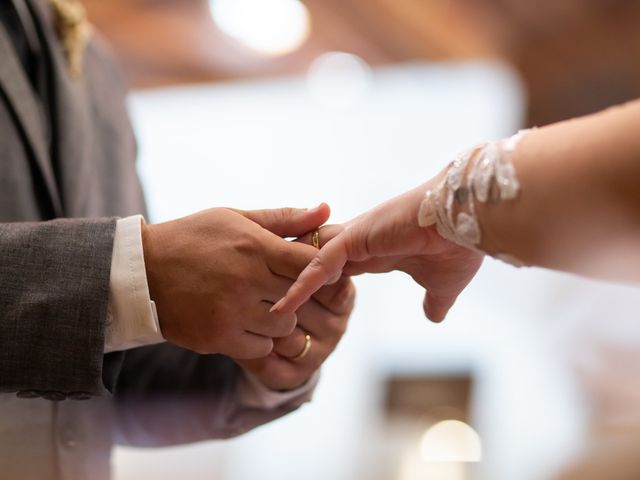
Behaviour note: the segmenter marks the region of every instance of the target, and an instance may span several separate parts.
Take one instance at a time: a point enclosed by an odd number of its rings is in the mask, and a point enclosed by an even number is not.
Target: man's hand
[[[274,338],[274,351],[265,358],[237,361],[244,369],[250,372],[268,387],[274,390],[292,390],[306,383],[334,350],[346,330],[347,322],[353,308],[355,297],[355,289],[350,279],[343,276],[337,283],[323,288],[298,310],[298,325],[290,335],[280,338]],[[299,359],[295,359],[305,348],[305,335],[310,335],[310,347],[306,355]]]
[[[234,358],[244,359],[264,357],[270,354],[274,346],[273,338],[290,336],[298,323],[296,314],[276,314],[269,311],[273,303],[283,296],[296,277],[313,258],[317,250],[307,245],[285,241],[282,237],[299,236],[322,225],[330,214],[326,204],[312,210],[287,209],[244,212],[221,208],[207,210],[187,217],[161,224],[143,226],[142,235],[145,262],[151,299],[155,301],[162,333],[168,341],[199,353],[221,353]]]

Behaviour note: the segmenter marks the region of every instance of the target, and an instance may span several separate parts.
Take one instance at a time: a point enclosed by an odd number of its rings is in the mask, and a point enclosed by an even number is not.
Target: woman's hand
[[[324,285],[336,280],[342,275],[358,275],[364,273],[380,273],[398,270],[407,273],[419,284],[425,288],[424,310],[427,317],[434,322],[443,320],[459,294],[471,280],[482,263],[483,255],[450,242],[439,235],[434,227],[423,228],[418,225],[418,211],[425,192],[439,179],[436,179],[385,203],[343,225],[329,226],[322,229],[320,237],[324,245],[313,260],[305,269],[283,298],[272,309],[280,313],[294,312],[316,291]]]

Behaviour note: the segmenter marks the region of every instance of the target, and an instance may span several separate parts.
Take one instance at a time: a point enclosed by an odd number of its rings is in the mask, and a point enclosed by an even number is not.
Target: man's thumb
[[[318,228],[324,224],[328,219],[330,215],[330,208],[326,203],[322,203],[318,207],[309,210],[305,209],[287,208],[249,211],[241,212],[245,217],[260,225],[264,228],[281,237],[298,237]]]

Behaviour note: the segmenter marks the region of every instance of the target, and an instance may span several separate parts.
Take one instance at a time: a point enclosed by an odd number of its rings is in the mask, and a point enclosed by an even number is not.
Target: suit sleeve
[[[42,397],[54,400],[68,398],[84,398],[106,393],[113,388],[122,358],[120,354],[107,356],[103,354],[105,325],[109,295],[110,269],[116,218],[99,219],[67,219],[33,223],[0,223],[0,392],[15,392],[24,397]]]
[[[119,377],[115,394],[117,418],[115,426],[116,441],[121,444],[150,447],[182,444],[217,438],[227,438],[237,436],[292,412],[311,399],[312,388],[301,391],[299,395],[273,408],[242,402],[238,387],[243,374],[241,368],[230,359],[222,355],[199,355],[168,343],[134,349],[127,352]]]

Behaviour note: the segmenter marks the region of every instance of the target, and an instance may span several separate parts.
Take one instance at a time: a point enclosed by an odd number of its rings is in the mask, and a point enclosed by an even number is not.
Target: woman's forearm
[[[478,204],[478,215],[482,231],[482,240],[479,247],[485,251],[507,253],[528,264],[617,279],[640,280],[640,100],[596,114],[530,131],[520,143],[512,158],[521,187],[518,198],[508,202]]]
[[[474,250],[514,257],[526,264],[621,280],[640,281],[640,116],[640,102],[635,102],[594,115],[530,131],[525,135],[475,148],[456,158],[441,174],[422,185],[371,210],[342,226],[326,227],[321,236],[326,243],[283,298],[273,306],[274,311],[294,312],[316,291],[343,271],[351,275],[369,272],[405,271],[427,291],[423,307],[429,318],[440,321],[480,266],[483,257]]]

